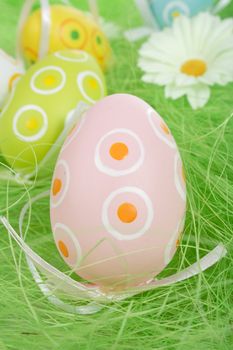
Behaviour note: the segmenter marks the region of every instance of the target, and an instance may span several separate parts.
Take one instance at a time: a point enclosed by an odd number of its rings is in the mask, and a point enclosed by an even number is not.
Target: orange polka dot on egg
[[[182,177],[184,182],[186,183],[186,177],[183,165],[182,168]]]
[[[69,256],[69,251],[66,245],[63,241],[60,240],[58,243],[58,246],[61,253],[65,258],[68,258]]]
[[[165,134],[169,135],[170,134],[170,130],[169,129],[165,123],[161,123],[161,127]]]
[[[127,145],[121,142],[117,142],[112,145],[109,152],[110,152],[111,157],[116,160],[123,160],[128,154],[128,149]]]
[[[14,82],[22,76],[23,75],[19,73],[15,73],[10,79],[8,85],[9,91],[11,91],[13,86]]]
[[[120,220],[124,223],[130,223],[134,221],[136,219],[137,215],[137,210],[135,206],[133,204],[129,203],[122,203],[119,207],[117,213]]]
[[[55,197],[59,192],[60,192],[62,187],[62,183],[60,179],[56,178],[53,183],[52,192]]]

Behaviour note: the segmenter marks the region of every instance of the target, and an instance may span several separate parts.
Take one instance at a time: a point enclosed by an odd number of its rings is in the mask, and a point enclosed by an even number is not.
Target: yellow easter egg
[[[95,57],[102,68],[106,69],[111,60],[111,49],[108,40],[96,22],[89,16],[74,8],[62,5],[52,5],[50,8],[50,27],[49,46],[48,53],[52,53],[60,50],[69,49],[75,50],[76,49],[85,51]],[[29,16],[23,27],[21,41],[22,50],[27,63],[31,64],[37,61],[39,55],[39,51],[41,35],[41,11],[39,8]]]
[[[0,146],[1,154],[12,168],[18,173],[32,176],[40,167],[42,176],[43,176],[47,170],[53,169],[53,164],[51,158],[51,152],[56,160],[60,147],[59,136],[67,134],[70,130],[72,120],[80,122],[74,115],[78,115],[77,108],[84,104],[87,108],[106,96],[106,88],[105,79],[102,71],[94,57],[83,51],[78,51],[66,50],[64,51],[59,51],[46,57],[30,67],[22,77],[12,91],[3,108],[0,120]]]

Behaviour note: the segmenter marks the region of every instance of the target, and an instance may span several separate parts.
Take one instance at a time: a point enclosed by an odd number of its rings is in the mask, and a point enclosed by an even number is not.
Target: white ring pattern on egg
[[[67,236],[67,238],[70,238],[75,248],[75,251],[77,256],[75,260],[75,262],[70,262],[70,263],[72,266],[77,268],[82,258],[82,250],[77,238],[71,230],[65,225],[61,223],[56,223],[53,230],[55,238],[55,241],[58,247],[59,252],[60,250],[58,245],[59,239],[58,237],[60,232],[61,235]],[[68,247],[66,248],[70,248],[70,245],[65,242],[64,243],[64,239],[62,236],[61,241]],[[63,258],[66,260],[70,260],[69,257],[65,257],[62,253]]]
[[[181,10],[181,14],[188,16],[190,15],[190,11],[188,6],[182,1],[175,1],[168,3],[165,7],[163,11],[163,18],[166,24],[170,24],[170,20],[169,16],[171,11],[174,9],[174,11],[176,11]]]
[[[138,135],[132,131],[131,130],[122,128],[123,129],[113,129],[103,136],[101,138],[98,143],[96,147],[95,154],[95,163],[97,168],[102,172],[110,176],[116,177],[123,176],[127,175],[136,171],[140,168],[144,161],[145,154],[143,144]],[[107,166],[101,161],[100,150],[102,143],[110,136],[114,135],[115,134],[126,134],[133,138],[136,142],[137,143],[140,155],[136,162],[131,166],[125,169],[121,170]]]
[[[175,185],[178,192],[183,200],[186,201],[186,189],[184,180],[181,176],[180,172],[182,172],[182,162],[180,158],[179,153],[176,153],[174,163],[175,181]],[[183,185],[182,183],[183,181]]]
[[[68,190],[70,182],[70,173],[68,165],[63,159],[60,159],[57,164],[56,167],[54,174],[54,180],[56,179],[56,175],[58,172],[59,167],[63,168],[63,169],[65,176],[65,182],[63,177],[62,180],[60,175],[58,178],[60,181],[63,180],[62,183],[62,187],[60,192],[54,196],[55,195],[51,194],[51,199],[52,197],[51,203],[51,207],[55,208],[59,206],[63,201]],[[56,199],[57,197],[57,201]]]
[[[159,120],[165,125],[166,125],[163,120],[162,118],[155,114],[155,113],[152,109],[148,109],[147,112],[147,114],[148,120],[154,132],[158,138],[164,142],[170,147],[175,149],[177,147],[175,141],[170,133],[172,139],[169,139],[165,134],[161,127],[160,128],[156,125],[156,121]]]
[[[36,105],[27,105],[22,107],[16,112],[16,113],[13,119],[13,131],[18,138],[22,141],[27,142],[31,142],[36,141],[42,138],[45,134],[48,128],[48,120],[46,112],[40,107]],[[39,112],[43,120],[43,123],[41,129],[35,134],[30,136],[26,136],[21,133],[18,129],[17,124],[19,120],[22,116],[24,112],[28,112],[26,111],[34,111]]]
[[[75,53],[73,54],[78,53],[76,54],[80,56],[78,57],[71,57],[64,55],[64,53],[57,51],[59,52],[54,53],[55,56],[60,59],[64,61],[71,62],[85,62],[87,61],[89,56],[88,55],[86,52],[77,50],[72,50],[71,52]]]
[[[60,67],[54,66],[46,66],[37,71],[32,77],[30,83],[31,88],[35,93],[45,95],[49,95],[54,94],[62,90],[66,82],[66,75],[64,71]],[[38,77],[46,71],[48,71],[48,73],[52,74],[51,70],[52,71],[60,74],[61,79],[61,83],[57,86],[53,88],[49,89],[45,89],[39,88],[36,86],[36,79],[38,79]]]
[[[137,239],[144,235],[150,228],[154,218],[154,214],[153,205],[148,195],[141,189],[137,187],[126,186],[117,190],[112,192],[105,200],[102,209],[102,221],[105,228],[112,236],[118,240],[132,240]],[[117,195],[124,194],[128,193],[132,193],[137,195],[142,198],[147,208],[147,218],[145,223],[143,227],[138,231],[132,234],[123,234],[114,228],[109,221],[108,210],[111,203],[116,197]],[[129,225],[131,224],[126,224]]]
[[[100,99],[104,97],[104,87],[102,82],[100,78],[97,74],[92,71],[85,71],[78,74],[77,79],[78,88],[79,88],[84,98],[88,101],[93,104],[97,102],[98,101],[94,99],[90,96],[88,94],[85,90],[84,86],[83,85],[84,80],[86,77],[90,77],[94,78],[98,82],[100,90],[100,95],[101,93]]]

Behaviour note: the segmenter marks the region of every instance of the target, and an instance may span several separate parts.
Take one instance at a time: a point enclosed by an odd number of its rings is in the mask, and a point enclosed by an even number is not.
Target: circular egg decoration
[[[150,26],[155,27],[163,28],[172,25],[174,19],[182,15],[191,17],[196,15],[200,12],[206,11],[213,10],[216,2],[213,0],[152,0],[135,0],[135,3],[141,13],[142,16],[145,20]],[[227,6],[227,0],[225,3],[221,4],[221,8]]]
[[[105,69],[108,65],[111,57],[111,49],[107,38],[95,21],[91,17],[76,9],[68,6],[60,5],[52,5],[50,8],[50,27],[49,50],[50,53],[66,49],[77,50],[83,50],[94,56],[97,60],[101,67]],[[33,63],[37,61],[38,57],[40,43],[41,29],[41,11],[39,8],[29,16],[23,28],[21,42],[23,53],[28,63]]]
[[[89,109],[66,140],[58,159],[53,178],[50,199],[52,229],[56,245],[65,262],[80,276],[105,289],[117,290],[147,282],[164,269],[171,260],[176,250],[183,229],[186,206],[186,188],[183,166],[176,143],[167,125],[157,112],[142,100],[134,96],[125,94],[118,94],[103,98]]]
[[[6,100],[16,83],[24,72],[24,71],[20,64],[14,59],[8,55],[2,50],[0,50],[0,109],[1,111],[2,107]]]
[[[19,172],[26,173],[32,172],[37,164],[41,162],[64,129],[74,113],[78,104],[82,101],[90,105],[103,98],[106,94],[105,80],[101,69],[94,58],[84,51],[73,51],[68,50],[57,52],[45,58],[36,64],[32,66],[20,80],[15,88],[12,92],[8,101],[4,108],[0,118],[0,148],[3,155],[10,165]]]
[[[162,29],[165,26],[169,26],[173,23],[174,19],[182,15],[187,16],[192,16],[196,15],[200,12],[210,10],[214,5],[214,0],[165,0],[161,1],[151,0],[150,5],[152,12],[158,21],[158,22]]]

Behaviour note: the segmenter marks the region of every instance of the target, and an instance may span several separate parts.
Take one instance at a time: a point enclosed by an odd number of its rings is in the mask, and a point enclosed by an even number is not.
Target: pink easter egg
[[[182,163],[176,143],[168,127],[158,113],[142,100],[134,96],[125,94],[116,94],[102,99],[89,109],[65,141],[57,162],[53,177],[51,193],[51,220],[54,239],[58,249],[65,262],[81,277],[107,290],[115,290],[146,283],[164,269],[175,253],[179,237],[183,229],[186,205],[186,187]]]

